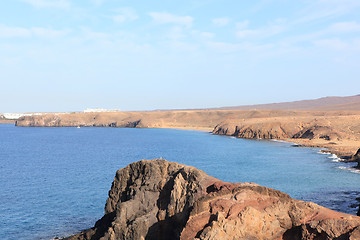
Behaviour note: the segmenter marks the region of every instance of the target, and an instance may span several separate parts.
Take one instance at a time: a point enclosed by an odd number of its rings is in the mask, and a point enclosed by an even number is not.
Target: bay
[[[221,180],[232,182],[252,182],[283,191],[300,200],[312,201],[335,210],[353,214],[357,212],[355,197],[360,196],[360,174],[349,169],[350,165],[336,162],[332,156],[318,153],[320,149],[314,148],[293,148],[290,143],[259,140],[247,140],[215,135],[206,132],[170,129],[89,128],[22,128],[7,124],[0,124],[0,239],[23,239],[27,240],[38,239],[48,239],[72,234],[93,226],[96,220],[102,217],[107,196],[116,171],[132,162],[144,159],[162,158],[196,167]]]

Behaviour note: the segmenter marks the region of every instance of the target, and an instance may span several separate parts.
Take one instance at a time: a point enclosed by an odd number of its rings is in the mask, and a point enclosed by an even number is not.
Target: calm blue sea
[[[142,159],[162,158],[194,166],[224,181],[239,182],[253,182],[289,193],[294,198],[313,201],[335,210],[356,214],[357,209],[351,205],[356,203],[355,198],[360,196],[360,174],[348,170],[349,166],[334,161],[331,155],[318,154],[319,149],[291,147],[290,143],[255,140],[246,140],[214,135],[204,132],[168,129],[87,128],[22,128],[0,123],[0,239],[48,239],[68,235],[93,226],[96,220],[102,217],[107,196],[116,171],[130,163]]]

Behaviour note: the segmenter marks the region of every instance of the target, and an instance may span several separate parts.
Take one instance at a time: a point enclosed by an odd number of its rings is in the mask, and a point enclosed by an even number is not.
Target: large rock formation
[[[118,170],[114,179],[105,208],[105,216],[97,222],[93,228],[68,238],[69,240],[80,239],[193,239],[313,239],[360,239],[360,217],[339,213],[312,203],[292,199],[287,194],[252,183],[226,183],[208,175],[202,171],[192,167],[159,159],[155,160],[144,160],[133,163],[122,169]]]
[[[249,123],[245,121],[244,122],[234,121],[225,121],[214,127],[213,134],[235,136],[240,138],[255,139],[309,139],[307,140],[319,139],[328,140],[326,141],[334,140],[338,141],[344,138],[344,134],[339,131],[334,129],[330,126],[326,124],[321,123],[317,123],[317,121],[303,122],[291,122],[271,121],[259,122],[255,123],[251,122]]]

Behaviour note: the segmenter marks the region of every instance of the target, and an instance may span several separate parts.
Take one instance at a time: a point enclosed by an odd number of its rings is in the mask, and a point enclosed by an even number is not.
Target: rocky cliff
[[[334,128],[329,123],[314,121],[315,120],[307,122],[296,121],[270,121],[250,122],[246,121],[242,122],[236,121],[225,121],[215,126],[213,132],[214,134],[235,136],[240,138],[257,139],[307,139],[309,140],[320,139],[328,141],[338,141],[343,139],[346,137],[344,133]]]
[[[118,170],[114,179],[105,208],[105,215],[97,222],[93,228],[71,237],[67,240],[104,239],[270,239],[360,239],[360,217],[339,213],[312,203],[300,201],[290,198],[287,194],[252,183],[226,183],[210,176],[199,169],[160,159],[155,160],[144,160],[133,163],[122,169]]]

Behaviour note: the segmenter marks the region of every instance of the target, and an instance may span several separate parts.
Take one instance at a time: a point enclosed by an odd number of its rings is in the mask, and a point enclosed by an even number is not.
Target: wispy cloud
[[[230,19],[226,17],[221,17],[223,18],[214,18],[212,21],[212,23],[216,26],[222,27],[228,25],[230,21]]]
[[[118,14],[112,17],[113,21],[116,23],[122,23],[128,21],[133,21],[139,18],[139,17],[136,13],[132,8],[119,8],[121,9],[117,9],[116,11]]]
[[[174,41],[177,41],[186,37],[186,36],[183,31],[183,28],[178,26],[175,26],[171,28],[167,35],[168,38]]]
[[[241,39],[250,38],[266,38],[281,33],[285,30],[285,26],[281,24],[276,23],[274,24],[270,24],[264,27],[256,29],[248,29],[249,21],[245,20],[247,21],[240,22],[236,24],[237,28],[236,36]]]
[[[216,35],[214,33],[210,32],[201,32],[201,36],[205,38],[209,38],[210,39],[214,37]]]
[[[31,28],[31,33],[36,36],[38,37],[47,38],[55,38],[62,37],[67,35],[72,31],[70,30],[55,30],[47,28],[33,27],[35,28]]]
[[[0,25],[0,38],[6,38],[23,37],[29,37],[31,36],[31,32],[29,29],[17,27],[9,27],[4,25]]]
[[[360,31],[360,23],[359,23],[355,21],[350,21],[352,22],[339,22],[332,25],[331,25],[329,30],[334,32],[343,33],[352,32],[356,32]]]
[[[299,13],[302,17],[298,18],[295,23],[302,23],[309,22],[326,19],[333,18],[347,14],[355,9],[360,7],[360,1],[356,0],[318,0],[313,2],[306,8],[302,9]]]
[[[106,0],[91,0],[92,3],[98,6],[102,5]]]
[[[187,27],[191,27],[193,23],[193,17],[189,16],[180,16],[164,12],[150,12],[149,14],[153,19],[155,23],[162,24],[170,24],[168,23],[182,25]]]
[[[318,40],[314,41],[314,44],[317,46],[324,47],[337,50],[342,50],[348,47],[348,43],[345,42],[345,41],[338,39],[321,39],[323,40]]]
[[[21,1],[29,4],[35,7],[40,8],[50,7],[59,8],[69,8],[71,4],[70,3],[68,0],[21,0]]]
[[[11,27],[6,26],[4,25],[0,25],[0,38],[25,38],[34,36],[42,38],[56,38],[64,36],[70,33],[72,31],[68,30],[55,30],[47,28],[35,27],[31,28]]]
[[[249,21],[247,20],[245,20],[241,22],[237,22],[236,24],[236,28],[239,30],[247,28],[249,24]]]
[[[81,29],[84,36],[86,36],[86,38],[107,38],[109,35],[105,33],[101,32],[94,31],[91,29],[87,27],[80,27],[80,29]]]
[[[221,52],[227,53],[241,51],[245,51],[250,52],[268,50],[272,48],[273,48],[273,44],[262,44],[258,45],[251,43],[247,42],[241,43],[235,43],[219,42],[209,41],[211,42],[207,42],[207,46],[212,49]]]

